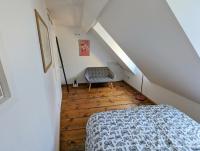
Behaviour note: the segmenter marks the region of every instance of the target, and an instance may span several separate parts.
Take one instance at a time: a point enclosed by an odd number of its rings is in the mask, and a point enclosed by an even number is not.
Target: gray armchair
[[[85,77],[89,84],[89,92],[91,88],[91,84],[94,83],[104,83],[111,82],[111,86],[112,84],[112,82],[114,78],[114,75],[112,71],[107,67],[88,67],[87,69],[86,67],[85,76]]]

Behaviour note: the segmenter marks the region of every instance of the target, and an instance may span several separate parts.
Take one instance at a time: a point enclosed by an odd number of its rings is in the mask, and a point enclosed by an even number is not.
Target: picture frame
[[[0,63],[0,104],[3,103],[11,97],[11,95],[7,80],[6,76],[4,72],[3,67],[1,63],[1,60]]]
[[[79,56],[90,56],[90,40],[79,40]]]
[[[3,89],[1,83],[0,85],[0,100],[4,98],[4,94]]]
[[[39,40],[41,52],[43,67],[45,73],[47,73],[48,70],[52,64],[52,58],[51,49],[50,40],[49,36],[48,27],[36,9],[35,10],[35,14],[37,26]]]

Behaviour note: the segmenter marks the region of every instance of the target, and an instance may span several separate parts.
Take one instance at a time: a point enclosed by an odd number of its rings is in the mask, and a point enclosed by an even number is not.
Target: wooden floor
[[[84,151],[85,135],[86,137],[85,130],[86,124],[89,117],[93,113],[119,109],[124,109],[136,106],[143,105],[154,104],[150,100],[146,100],[142,102],[135,100],[135,96],[137,93],[135,90],[123,82],[117,82],[113,83],[114,87],[112,88],[107,85],[98,85],[92,88],[90,92],[88,92],[88,85],[82,85],[77,88],[72,88],[71,85],[69,94],[66,87],[63,87],[63,98],[61,115],[60,144],[60,151]]]

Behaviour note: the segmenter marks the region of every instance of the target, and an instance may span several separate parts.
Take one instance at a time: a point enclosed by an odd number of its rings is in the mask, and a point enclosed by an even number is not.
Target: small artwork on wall
[[[90,41],[88,40],[79,40],[79,56],[90,56]]]

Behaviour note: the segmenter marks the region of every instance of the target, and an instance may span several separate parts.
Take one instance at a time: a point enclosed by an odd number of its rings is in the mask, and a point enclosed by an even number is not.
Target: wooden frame
[[[37,10],[35,10],[35,14],[37,26],[39,40],[41,52],[42,59],[44,71],[46,73],[50,67],[52,63],[52,59],[51,48],[49,36],[48,28],[41,16],[39,14]]]
[[[0,100],[4,98],[4,94],[3,89],[1,83],[0,85]]]
[[[7,80],[4,72],[3,67],[1,63],[1,60],[0,62],[0,104],[4,102],[11,97],[11,95]]]

